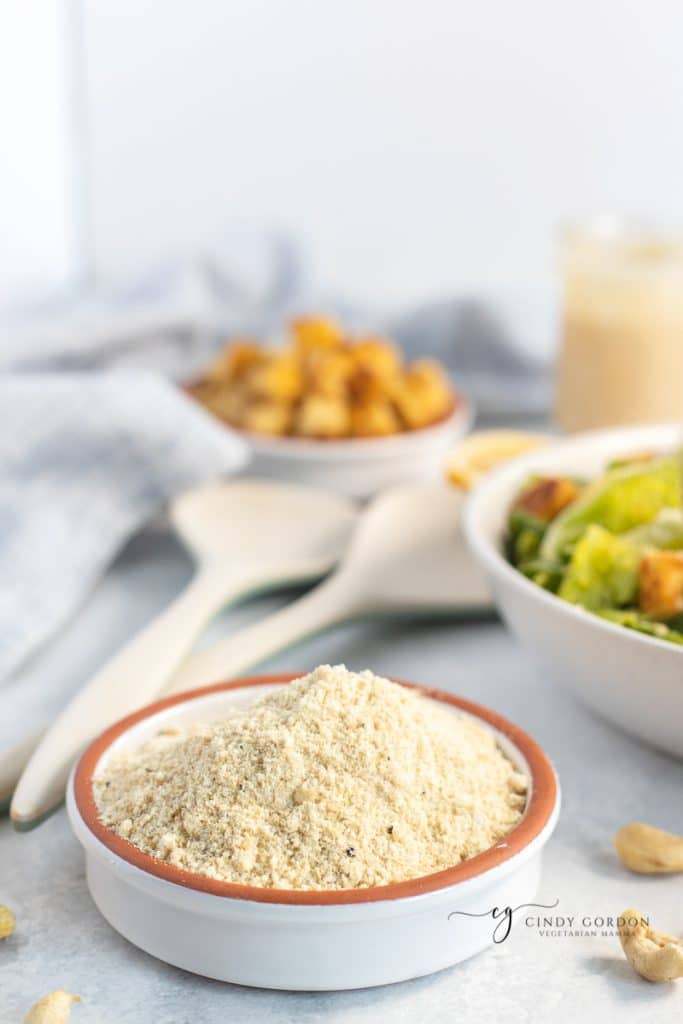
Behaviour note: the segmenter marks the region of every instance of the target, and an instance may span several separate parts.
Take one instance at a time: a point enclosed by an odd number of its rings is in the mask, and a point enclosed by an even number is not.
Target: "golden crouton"
[[[392,405],[387,400],[373,400],[364,402],[355,403],[351,408],[351,432],[353,436],[362,437],[384,436],[394,434],[400,430],[400,422]]]
[[[424,387],[428,387],[438,391],[441,396],[451,398],[451,388],[445,373],[440,363],[432,359],[419,359],[408,366],[407,377],[412,383],[419,383]]]
[[[369,335],[351,338],[330,317],[310,316],[293,320],[288,348],[273,351],[247,340],[234,341],[220,355],[197,383],[186,391],[224,422],[255,432],[325,438],[377,436],[428,426],[446,416],[455,402],[449,383],[438,364],[423,359],[404,370],[400,350],[389,340]]]
[[[439,364],[428,360],[422,360],[413,364],[395,384],[392,395],[396,408],[408,429],[417,429],[433,423],[446,416],[453,405],[453,395],[448,381]]]
[[[323,348],[327,349],[340,347],[344,342],[344,333],[339,324],[331,318],[320,316],[308,316],[294,319],[290,324],[295,350],[301,355],[305,355],[312,350]]]
[[[203,378],[210,382],[222,382],[241,378],[250,368],[266,360],[266,352],[254,343],[246,340],[237,340],[228,345],[219,356],[208,368]]]
[[[340,348],[334,350],[322,349],[310,353],[306,366],[306,372],[307,390],[320,394],[343,396],[348,392],[355,369],[354,361],[349,348]]]
[[[383,401],[392,396],[394,389],[399,378],[385,379],[368,369],[356,368],[350,380],[348,392],[351,400],[360,404],[376,401]]]
[[[515,508],[545,523],[550,522],[563,509],[578,497],[580,490],[577,484],[573,480],[564,477],[554,478],[549,477],[537,480],[524,490],[515,503]]]
[[[375,337],[362,337],[355,342],[351,350],[354,361],[358,369],[372,374],[381,379],[391,379],[400,371],[402,363],[401,355],[395,345],[386,339]]]
[[[246,430],[269,435],[283,435],[290,432],[293,418],[292,404],[286,400],[262,398],[245,406],[239,425]]]
[[[294,426],[294,431],[298,436],[316,438],[339,438],[349,435],[351,426],[350,408],[344,399],[325,395],[311,394],[304,398],[298,410]]]
[[[304,377],[300,366],[294,357],[288,354],[270,355],[266,360],[250,370],[246,378],[246,383],[250,393],[257,396],[270,399],[293,400],[298,398],[302,394],[304,386]]]
[[[246,402],[246,394],[240,386],[223,387],[201,383],[194,388],[192,392],[205,408],[217,417],[230,425],[240,426],[242,421]]]
[[[640,562],[639,573],[639,605],[644,612],[654,618],[667,619],[683,613],[683,553],[675,551],[653,551],[644,555]]]

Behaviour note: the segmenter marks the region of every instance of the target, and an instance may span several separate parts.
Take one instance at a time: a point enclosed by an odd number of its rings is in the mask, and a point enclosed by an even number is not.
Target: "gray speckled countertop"
[[[614,937],[546,935],[518,920],[508,940],[466,963],[424,979],[373,990],[323,994],[264,992],[213,982],[167,966],[129,945],[102,919],[92,903],[85,884],[83,857],[62,810],[34,833],[14,834],[7,821],[0,822],[0,900],[15,908],[18,932],[0,948],[0,1024],[15,1024],[38,995],[60,986],[81,994],[83,1002],[72,1011],[73,1024],[153,1024],[340,1021],[350,1024],[382,1020],[405,1024],[442,1021],[475,1022],[577,1021],[679,1022],[683,1011],[683,984],[650,985],[633,976]],[[582,917],[615,915],[631,904],[639,908],[660,928],[683,935],[683,884],[679,878],[636,878],[621,869],[611,848],[612,831],[627,820],[642,819],[683,832],[683,765],[640,745],[592,717],[570,697],[557,690],[497,622],[462,625],[415,626],[380,624],[349,626],[310,641],[276,659],[267,667],[288,670],[306,669],[320,662],[340,662],[441,687],[490,705],[526,728],[545,748],[557,766],[563,789],[563,809],[559,825],[546,851],[540,901],[561,901],[554,913],[574,917],[580,930]],[[92,621],[99,621],[99,660],[164,605],[190,571],[186,560],[172,539],[156,537],[132,544],[95,595]],[[229,612],[231,627],[251,621],[283,600],[271,597]]]

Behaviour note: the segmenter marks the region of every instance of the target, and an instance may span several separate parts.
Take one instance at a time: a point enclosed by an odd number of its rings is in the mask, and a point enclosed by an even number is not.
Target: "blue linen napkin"
[[[105,373],[0,374],[0,413],[4,427],[0,432],[0,680],[8,676],[73,614],[125,541],[164,507],[171,497],[208,479],[237,471],[249,458],[246,445],[160,376],[149,373],[114,371]]]

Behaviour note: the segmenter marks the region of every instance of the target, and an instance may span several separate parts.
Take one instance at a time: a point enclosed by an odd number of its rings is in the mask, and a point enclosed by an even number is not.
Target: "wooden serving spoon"
[[[461,493],[443,484],[394,490],[376,499],[362,515],[346,553],[335,571],[322,583],[282,610],[208,648],[191,655],[174,676],[169,689],[173,693],[234,677],[297,641],[343,622],[380,616],[414,619],[440,617],[460,619],[492,612],[492,602],[487,583],[466,546],[459,522],[464,499]]]

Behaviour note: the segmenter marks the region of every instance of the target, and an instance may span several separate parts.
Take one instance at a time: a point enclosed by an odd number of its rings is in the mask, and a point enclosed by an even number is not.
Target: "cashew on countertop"
[[[624,954],[635,971],[645,979],[654,982],[670,981],[683,976],[683,941],[652,929],[638,910],[628,909],[619,916],[619,935]]]
[[[614,844],[620,858],[629,869],[637,873],[648,874],[683,872],[683,837],[646,824],[634,822],[621,827],[614,836]]]
[[[33,1005],[24,1018],[24,1024],[66,1024],[70,1019],[72,1003],[80,1001],[80,997],[69,993],[63,990],[56,990],[46,995]]]

